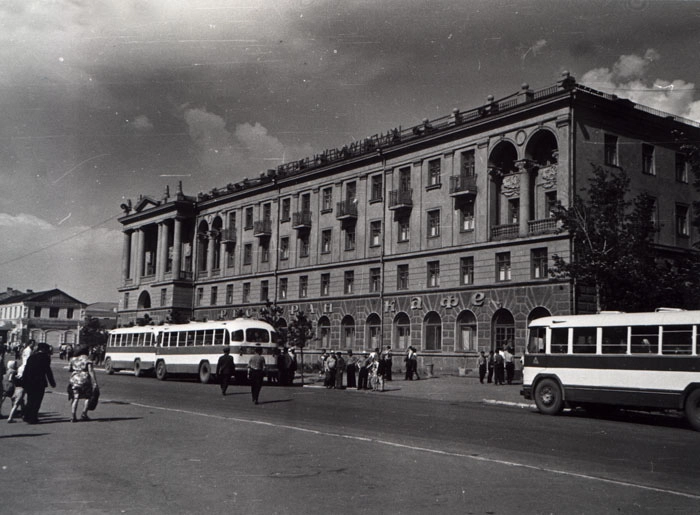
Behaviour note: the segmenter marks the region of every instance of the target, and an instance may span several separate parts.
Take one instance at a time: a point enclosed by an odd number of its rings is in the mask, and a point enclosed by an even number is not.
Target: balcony
[[[342,201],[337,203],[336,214],[336,218],[339,220],[349,220],[356,219],[358,215],[357,203],[354,201]]]
[[[312,213],[309,211],[301,211],[293,213],[292,220],[292,228],[299,230],[307,230],[311,228],[312,222]]]
[[[272,224],[271,220],[267,219],[262,219],[264,220],[254,221],[253,232],[255,237],[270,237],[272,233]]]
[[[229,228],[221,230],[221,242],[225,244],[234,244],[235,246],[236,240],[236,229],[234,226],[233,228]]]
[[[491,227],[491,240],[501,240],[517,238],[519,235],[519,224],[515,223],[516,224],[508,224],[496,225]]]
[[[547,218],[545,219],[528,221],[528,235],[535,235],[556,233],[558,230],[558,226],[557,219],[553,218]]]
[[[450,177],[450,187],[449,191],[451,196],[456,198],[463,197],[474,197],[477,193],[476,180],[476,176],[459,175]]]
[[[412,189],[408,189],[404,190],[393,190],[389,192],[389,204],[388,209],[393,210],[410,209],[413,207],[412,196]]]

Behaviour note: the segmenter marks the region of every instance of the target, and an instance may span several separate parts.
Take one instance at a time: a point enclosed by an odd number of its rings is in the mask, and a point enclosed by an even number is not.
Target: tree
[[[304,384],[303,372],[304,368],[303,357],[303,350],[309,340],[310,341],[313,337],[313,324],[305,315],[303,311],[299,311],[290,323],[287,332],[287,340],[289,344],[297,347],[300,351],[300,357],[301,383]]]
[[[651,215],[654,200],[644,193],[631,200],[626,199],[629,189],[630,180],[622,169],[609,170],[594,165],[589,188],[583,190],[586,198],[576,195],[570,208],[558,205],[554,212],[562,224],[562,229],[570,233],[573,245],[573,254],[569,262],[559,255],[554,255],[551,273],[554,277],[570,279],[578,286],[590,286],[594,292],[596,310],[615,309],[629,311],[649,310],[649,279],[655,277],[656,264],[652,247],[655,228]]]
[[[280,343],[285,344],[286,330],[282,316],[284,309],[269,300],[266,303],[265,307],[261,308],[259,314],[260,319],[270,324],[274,328],[281,339]]]
[[[99,319],[87,316],[80,330],[80,335],[79,340],[81,344],[86,345],[91,349],[107,343],[108,332],[103,328]]]
[[[697,138],[693,140],[681,131],[674,131],[673,136],[680,147],[680,151],[684,156],[693,178],[693,185],[696,191],[700,194],[700,147],[696,144]],[[700,200],[693,201],[693,214],[692,225],[700,230]],[[695,246],[700,248],[700,242],[696,242]]]

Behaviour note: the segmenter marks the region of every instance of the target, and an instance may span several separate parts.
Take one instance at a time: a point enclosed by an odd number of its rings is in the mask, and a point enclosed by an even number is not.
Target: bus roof
[[[117,328],[109,330],[109,334],[118,334],[141,333],[153,332],[157,333],[163,330],[163,326],[155,326],[149,325],[147,326],[137,326]]]
[[[191,322],[187,324],[175,324],[162,326],[163,331],[199,330],[227,328],[233,330],[253,328],[265,328],[272,332],[276,332],[274,328],[266,322],[259,320],[243,318],[239,318],[231,320],[202,322]]]
[[[534,320],[529,324],[529,328],[544,327],[596,327],[629,326],[672,325],[700,324],[700,310],[693,311],[665,311],[632,313],[614,312],[586,315],[571,315],[544,317]]]

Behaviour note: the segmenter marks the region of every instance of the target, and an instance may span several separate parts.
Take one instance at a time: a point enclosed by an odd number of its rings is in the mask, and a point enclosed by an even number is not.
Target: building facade
[[[0,296],[0,343],[12,345],[19,343],[25,343],[30,339],[40,342],[44,342],[55,347],[65,343],[78,343],[80,328],[83,317],[83,311],[86,305],[58,289],[36,292],[29,290],[23,293],[16,290],[8,289],[7,293]]]
[[[591,305],[569,281],[553,280],[547,272],[552,255],[571,257],[571,242],[552,216],[552,208],[558,201],[567,207],[588,183],[593,163],[626,169],[632,180],[632,194],[646,192],[655,197],[660,230],[656,238],[660,248],[686,251],[699,237],[690,224],[693,193],[687,165],[670,135],[676,130],[698,133],[698,125],[579,85],[566,73],[556,85],[535,92],[525,84],[518,93],[467,111],[454,110],[451,115],[406,129],[397,128],[353,144],[280,166],[259,176],[191,197],[179,190],[160,199],[141,196],[135,205],[123,205],[124,244],[119,325],[126,325],[146,318],[158,323],[171,319],[225,319],[243,311],[251,317],[269,300],[283,308],[287,323],[300,310],[313,320],[317,338],[311,348],[367,350],[390,345],[397,355],[412,345],[437,368],[471,367],[476,353],[510,343],[522,354],[528,321],[541,316],[586,312]]]

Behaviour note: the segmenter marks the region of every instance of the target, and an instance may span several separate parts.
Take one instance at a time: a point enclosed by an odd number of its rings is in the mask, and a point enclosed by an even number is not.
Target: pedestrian
[[[326,367],[325,363],[328,357],[328,353],[325,349],[321,349],[321,352],[319,356],[320,374],[321,377],[325,377]]]
[[[335,389],[343,389],[343,377],[346,365],[345,361],[342,356],[342,352],[338,351],[336,354],[335,380]]]
[[[506,380],[507,384],[511,385],[514,377],[515,365],[514,360],[514,356],[512,353],[512,347],[509,346],[505,348],[503,355],[505,368]]]
[[[357,361],[357,357],[353,355],[353,351],[351,349],[347,351],[346,368],[346,384],[347,388],[356,388],[356,381]]]
[[[17,376],[21,379],[23,375],[27,362],[29,358],[34,351],[36,346],[35,341],[36,340],[30,339],[21,351],[21,362],[19,367]]]
[[[410,366],[410,375],[409,380],[413,380],[413,376],[416,375],[416,380],[421,380],[418,373],[417,352],[414,346],[410,346],[409,349],[408,362]]]
[[[480,383],[483,384],[487,371],[487,360],[483,350],[481,350],[479,355],[477,359],[477,363],[479,375]]]
[[[3,377],[3,388],[4,390],[2,400],[0,400],[0,407],[5,398],[9,398],[11,402],[11,406],[7,421],[8,423],[12,423],[14,415],[16,414],[18,410],[24,412],[24,390],[19,379],[17,379],[17,362],[14,360],[8,361],[6,374]]]
[[[487,361],[488,372],[487,379],[487,383],[492,383],[495,369],[495,360],[494,351],[490,349]]]
[[[26,396],[26,401],[23,418],[29,424],[38,424],[38,415],[45,392],[46,387],[50,384],[54,389],[56,386],[50,363],[51,361],[48,344],[42,342],[37,345],[37,349],[28,358],[22,376],[22,382]]]
[[[325,371],[324,386],[329,389],[335,388],[336,362],[336,358],[335,353],[331,352],[325,361]]]
[[[293,384],[294,380],[295,373],[298,367],[297,362],[296,355],[294,349],[289,349],[285,348],[284,350],[286,371],[284,383],[285,386],[289,386]]]
[[[380,375],[379,377],[380,369],[379,371],[380,364],[380,360],[378,356],[373,353],[372,355],[372,360],[368,367],[369,381],[372,391],[378,391],[379,389]]]
[[[368,356],[360,361],[360,366],[359,370],[358,379],[357,390],[365,390],[369,389],[368,385],[369,375],[369,366],[372,361],[372,357]]]
[[[393,362],[391,348],[390,346],[386,346],[386,348],[383,354],[383,358],[385,362],[385,368],[384,381],[392,381],[392,372]]]
[[[222,397],[225,396],[232,377],[235,371],[235,367],[233,358],[230,354],[230,346],[226,345],[223,349],[223,353],[218,359],[216,371],[216,375],[219,380]]]
[[[259,404],[259,396],[262,386],[265,370],[265,359],[262,355],[262,348],[260,344],[256,344],[255,353],[250,359],[248,365],[248,371],[247,376],[250,381],[251,385],[252,400],[256,405]]]
[[[80,345],[75,349],[74,356],[71,358],[69,366],[70,375],[69,398],[71,401],[71,422],[77,422],[77,410],[80,399],[84,399],[84,404],[81,416],[81,420],[90,420],[87,413],[89,402],[94,390],[99,389],[93,363],[89,356],[89,349],[87,345]]]
[[[505,371],[505,366],[503,352],[499,351],[494,354],[494,361],[495,385],[502,385],[506,382],[504,381]]]

